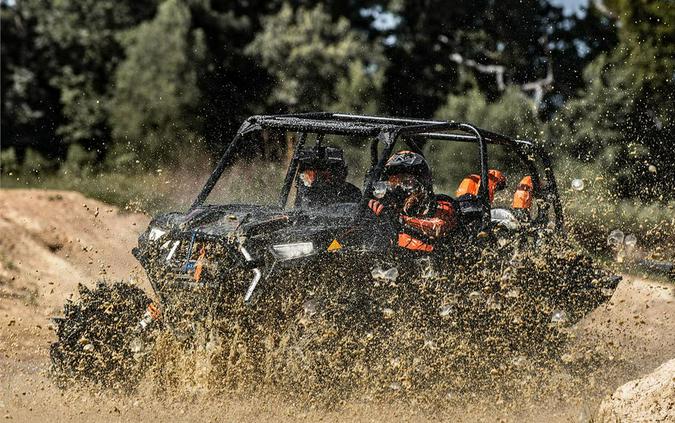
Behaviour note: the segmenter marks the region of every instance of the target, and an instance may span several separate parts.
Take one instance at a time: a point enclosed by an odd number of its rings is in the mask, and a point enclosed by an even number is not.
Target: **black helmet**
[[[320,146],[316,146],[310,149],[301,150],[299,153],[299,171],[312,170],[324,170],[329,171],[339,179],[344,180],[347,176],[347,166],[344,159],[344,154],[342,149],[338,148]]]
[[[419,177],[420,181],[424,183],[424,186],[431,187],[432,181],[431,170],[425,158],[420,154],[410,151],[399,151],[390,157],[388,161],[385,163],[384,174],[387,178],[392,175],[403,174],[410,174]]]

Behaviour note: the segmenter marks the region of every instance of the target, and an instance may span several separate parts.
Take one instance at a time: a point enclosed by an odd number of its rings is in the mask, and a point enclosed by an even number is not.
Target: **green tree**
[[[491,102],[475,87],[463,95],[449,95],[445,105],[440,108],[435,115],[438,118],[446,120],[467,121],[491,131],[505,134],[516,138],[535,139],[542,136],[543,123],[538,117],[534,103],[516,86],[506,87],[505,93],[497,101]]]
[[[390,113],[424,117],[432,115],[446,100],[448,94],[460,94],[468,88],[462,83],[461,72],[468,70],[473,73],[480,89],[491,101],[503,94],[495,74],[470,69],[454,60],[457,56],[480,64],[502,66],[504,84],[520,84],[544,78],[550,65],[553,70],[555,84],[545,97],[543,110],[548,116],[548,109],[558,107],[568,96],[583,85],[579,75],[585,64],[613,45],[609,21],[594,13],[589,13],[582,17],[564,15],[562,9],[554,6],[548,0],[469,0],[449,2],[440,0],[408,1],[389,2],[384,10],[394,15],[396,19],[380,31],[386,42],[385,54],[389,61],[384,88],[384,107]]]
[[[37,2],[23,1],[12,4],[3,0],[0,4],[2,41],[0,65],[0,75],[2,96],[1,105],[1,136],[3,149],[13,149],[16,153],[17,162],[22,164],[27,148],[38,149],[42,153],[64,153],[65,149],[55,135],[55,129],[63,122],[60,110],[59,91],[49,83],[55,70],[50,52],[50,45],[38,41],[36,9],[38,11]]]
[[[381,96],[381,91],[384,80],[384,69],[380,67],[379,70],[369,71],[360,60],[358,60],[349,64],[347,75],[342,75],[338,80],[335,87],[336,96],[338,100],[328,108],[334,111],[370,114],[377,114],[379,111],[379,100]]]
[[[178,157],[180,151],[185,151],[188,145],[198,140],[202,122],[198,112],[200,94],[197,75],[205,54],[204,32],[199,29],[192,29],[191,12],[185,3],[178,0],[168,0],[161,4],[155,19],[144,23],[126,33],[122,38],[126,48],[127,58],[117,69],[115,77],[115,90],[110,109],[110,123],[114,137],[119,145],[147,161],[168,162]]]
[[[294,111],[326,109],[342,106],[354,107],[361,110],[376,110],[373,101],[378,95],[383,63],[381,55],[375,47],[369,43],[361,33],[351,28],[349,21],[342,16],[334,22],[321,4],[311,9],[299,8],[295,10],[286,3],[278,13],[263,19],[263,28],[246,50],[257,57],[276,81],[268,101],[271,107],[281,110]]]
[[[156,0],[129,1],[95,0],[70,1],[58,0],[18,0],[14,2],[2,2],[2,32],[3,144],[7,146],[16,145],[21,150],[29,145],[52,156],[63,156],[67,150],[67,144],[80,143],[90,150],[105,151],[110,138],[105,105],[110,97],[112,72],[124,56],[116,34],[152,16],[155,12]]]
[[[119,32],[134,26],[139,22],[153,15],[155,8],[155,1],[114,1],[106,0],[58,1],[54,0],[40,19],[40,30],[55,46],[55,54],[60,68],[51,81],[59,90],[65,123],[58,128],[57,134],[69,142],[81,143],[88,147],[101,150],[105,149],[104,143],[109,142],[109,131],[106,125],[107,116],[105,105],[109,99],[113,72],[123,57],[123,51],[116,36]]]
[[[618,0],[606,4],[620,21],[620,43],[614,51],[595,60],[583,73],[589,87],[578,99],[568,102],[550,125],[551,138],[560,140],[562,153],[582,162],[593,163],[603,176],[612,181],[613,192],[620,197],[636,196],[645,199],[667,199],[675,197],[675,151],[672,147],[672,136],[674,132],[675,100],[674,66],[673,61],[675,45],[675,8],[659,1]]]
[[[228,0],[192,0],[190,4],[193,27],[201,29],[205,35],[206,54],[202,65],[198,69],[198,84],[201,94],[199,112],[203,119],[202,134],[210,151],[220,152],[226,145],[225,139],[233,134],[244,119],[252,114],[265,113],[266,101],[273,83],[272,78],[258,61],[244,51],[261,29],[261,17],[278,11],[281,6],[281,1],[252,0],[245,2],[232,2]]]

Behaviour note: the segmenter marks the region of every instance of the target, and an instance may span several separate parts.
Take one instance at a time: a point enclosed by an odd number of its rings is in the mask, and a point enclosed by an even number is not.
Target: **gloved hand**
[[[368,204],[369,208],[374,212],[376,216],[380,216],[384,209],[384,205],[377,200],[373,199],[371,199]]]
[[[428,195],[423,191],[419,191],[411,194],[404,200],[402,210],[404,214],[411,216],[427,213],[430,205]]]
[[[380,229],[375,232],[384,234],[389,240],[390,245],[392,246],[396,245],[400,228],[400,222],[398,216],[389,204],[384,204],[376,199],[370,199],[367,205],[378,218],[373,223],[377,225]]]

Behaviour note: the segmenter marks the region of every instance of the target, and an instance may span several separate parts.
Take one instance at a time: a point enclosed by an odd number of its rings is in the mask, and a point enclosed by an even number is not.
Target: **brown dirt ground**
[[[652,282],[636,278],[626,278],[620,285],[611,301],[593,312],[573,329],[574,337],[567,360],[583,362],[583,356],[601,357],[607,363],[598,370],[584,376],[587,380],[544,401],[495,404],[488,398],[476,398],[466,403],[449,405],[446,409],[431,411],[416,404],[396,404],[348,403],[332,411],[319,410],[272,396],[264,398],[215,397],[207,392],[188,393],[181,397],[161,398],[141,393],[131,396],[73,390],[63,391],[54,386],[47,376],[49,344],[54,340],[48,317],[57,315],[65,299],[73,293],[80,282],[91,285],[101,277],[112,280],[133,277],[143,286],[147,285],[130,251],[149,219],[145,215],[129,213],[72,192],[29,190],[0,190],[0,418],[16,421],[167,421],[350,420],[363,421],[404,420],[533,421],[585,421],[591,417],[600,400],[624,382],[649,372],[663,362],[675,356],[675,303],[673,284]],[[573,376],[561,373],[550,378],[568,378]]]

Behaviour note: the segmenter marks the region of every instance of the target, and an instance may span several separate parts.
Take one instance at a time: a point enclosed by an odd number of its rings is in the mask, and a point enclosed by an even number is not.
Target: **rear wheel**
[[[139,359],[139,343],[150,341],[149,334],[143,334],[138,329],[138,323],[151,301],[142,289],[127,283],[117,282],[111,284],[99,283],[93,291],[83,285],[79,286],[80,298],[75,302],[65,303],[63,317],[55,319],[58,340],[52,344],[50,352],[52,364],[51,371],[59,384],[65,386],[71,382],[90,382],[104,387],[121,388],[132,388],[138,381],[143,371],[143,359]],[[147,339],[140,339],[142,334]]]

